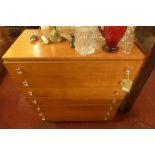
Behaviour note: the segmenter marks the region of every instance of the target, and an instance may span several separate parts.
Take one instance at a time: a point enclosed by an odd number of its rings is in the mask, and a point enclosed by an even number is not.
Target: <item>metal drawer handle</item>
[[[131,89],[133,82],[134,81],[130,79],[131,72],[133,69],[133,67],[126,67],[124,70],[125,75],[124,80],[123,78],[120,82],[121,89],[126,93],[129,93]]]
[[[133,84],[133,81],[129,79],[124,79],[122,80],[121,80],[120,84],[121,88],[124,92],[129,93]]]
[[[45,117],[42,117],[42,121],[46,121]]]
[[[120,94],[118,90],[114,91],[114,96],[119,96]]]
[[[38,111],[40,111],[40,107],[38,105],[36,109]]]
[[[129,78],[129,77],[131,73],[132,70],[133,72],[133,67],[126,67],[124,68],[125,78]]]
[[[29,87],[29,85],[27,81],[26,80],[22,82],[22,85],[25,87]]]
[[[39,116],[43,116],[43,113],[41,112],[40,111]]]
[[[23,73],[20,67],[19,66],[16,70],[16,73],[19,74],[23,74]]]
[[[37,103],[37,101],[35,99],[31,102],[36,105]]]
[[[30,90],[27,94],[30,96],[33,96],[33,94]]]

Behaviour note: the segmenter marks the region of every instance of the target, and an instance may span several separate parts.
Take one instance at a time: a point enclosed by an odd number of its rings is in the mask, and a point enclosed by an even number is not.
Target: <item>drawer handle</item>
[[[43,113],[41,112],[40,111],[39,116],[43,116]]]
[[[129,93],[133,84],[133,81],[129,79],[124,79],[122,80],[121,80],[120,84],[121,88],[124,92]]]
[[[45,117],[42,117],[41,121],[42,119],[42,121],[46,121]]]
[[[26,80],[22,82],[22,85],[25,87],[29,87],[29,85],[27,81]]]
[[[36,105],[38,103],[36,102],[38,101],[34,100],[31,102]]]
[[[130,79],[131,72],[133,69],[133,67],[126,67],[124,70],[125,75],[124,80],[123,78],[120,82],[121,89],[126,93],[129,93],[131,89],[133,82],[134,81]]]
[[[114,96],[119,96],[119,94],[120,94],[118,90],[117,90],[115,91],[114,92]]]
[[[23,73],[20,67],[19,66],[16,70],[16,73],[19,74],[23,74]]]
[[[33,96],[33,94],[30,90],[27,94],[30,96]]]
[[[129,77],[131,73],[132,70],[133,72],[133,67],[126,67],[124,68],[125,78],[129,78]]]
[[[40,111],[40,107],[38,105],[36,109],[38,111]]]

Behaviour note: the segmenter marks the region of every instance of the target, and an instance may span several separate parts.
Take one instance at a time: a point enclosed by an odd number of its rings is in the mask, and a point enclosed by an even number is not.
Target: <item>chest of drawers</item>
[[[33,34],[42,32],[38,30],[25,30],[3,57],[4,64],[22,94],[26,98],[27,102],[35,113],[43,120],[52,121],[94,121],[111,120],[115,115],[126,93],[121,90],[120,81],[125,78],[127,69],[130,69],[130,79],[134,81],[142,65],[144,57],[140,51],[135,45],[130,55],[128,55],[120,51],[118,53],[112,54],[104,52],[98,43],[96,48],[97,48],[95,53],[89,56],[80,56],[75,50],[70,48],[67,41],[60,43],[44,45],[39,42],[30,45],[29,38]]]

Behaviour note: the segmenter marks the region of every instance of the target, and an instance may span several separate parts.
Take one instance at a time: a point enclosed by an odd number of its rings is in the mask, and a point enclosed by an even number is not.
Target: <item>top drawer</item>
[[[108,61],[5,61],[4,64],[7,69],[11,75],[11,76],[15,78],[18,77],[25,77],[30,78],[35,76],[39,77],[44,76],[48,76],[51,78],[56,78],[63,77],[67,78],[76,77],[81,79],[85,77],[88,81],[91,76],[91,78],[96,77],[101,77],[105,79],[112,80],[119,78],[123,78],[124,74],[124,70],[128,67],[132,69],[131,75],[130,79],[134,79],[137,74],[142,63],[142,61],[140,60],[132,61],[118,60],[114,61],[116,60],[111,61],[107,60]]]

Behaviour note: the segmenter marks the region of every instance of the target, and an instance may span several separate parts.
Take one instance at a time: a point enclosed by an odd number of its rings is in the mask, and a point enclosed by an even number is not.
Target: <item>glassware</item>
[[[124,35],[120,41],[118,45],[120,49],[124,52],[128,54],[130,54],[131,51],[134,44],[135,38],[135,28],[137,27],[133,26],[128,26],[128,27]]]
[[[50,26],[40,26],[41,29],[50,29]]]
[[[57,26],[58,31],[62,32],[65,31],[66,33],[66,30],[69,30],[69,34],[70,32],[71,34],[75,32],[74,28],[75,30],[75,26]]]
[[[86,26],[79,26],[81,27],[76,27],[75,30],[75,49],[79,54],[85,56],[83,55],[88,55],[93,53],[95,52],[96,38],[96,32],[97,28],[96,27]]]
[[[119,48],[118,47],[117,45],[120,40],[123,36],[124,35],[127,28],[127,26],[106,26],[102,27],[104,26],[100,26],[98,27],[100,32],[101,32],[102,36],[105,37],[106,44],[103,48],[105,51],[113,53],[113,52],[117,52]]]
[[[105,38],[103,37],[99,28],[97,28],[96,37],[97,40],[105,40]]]

